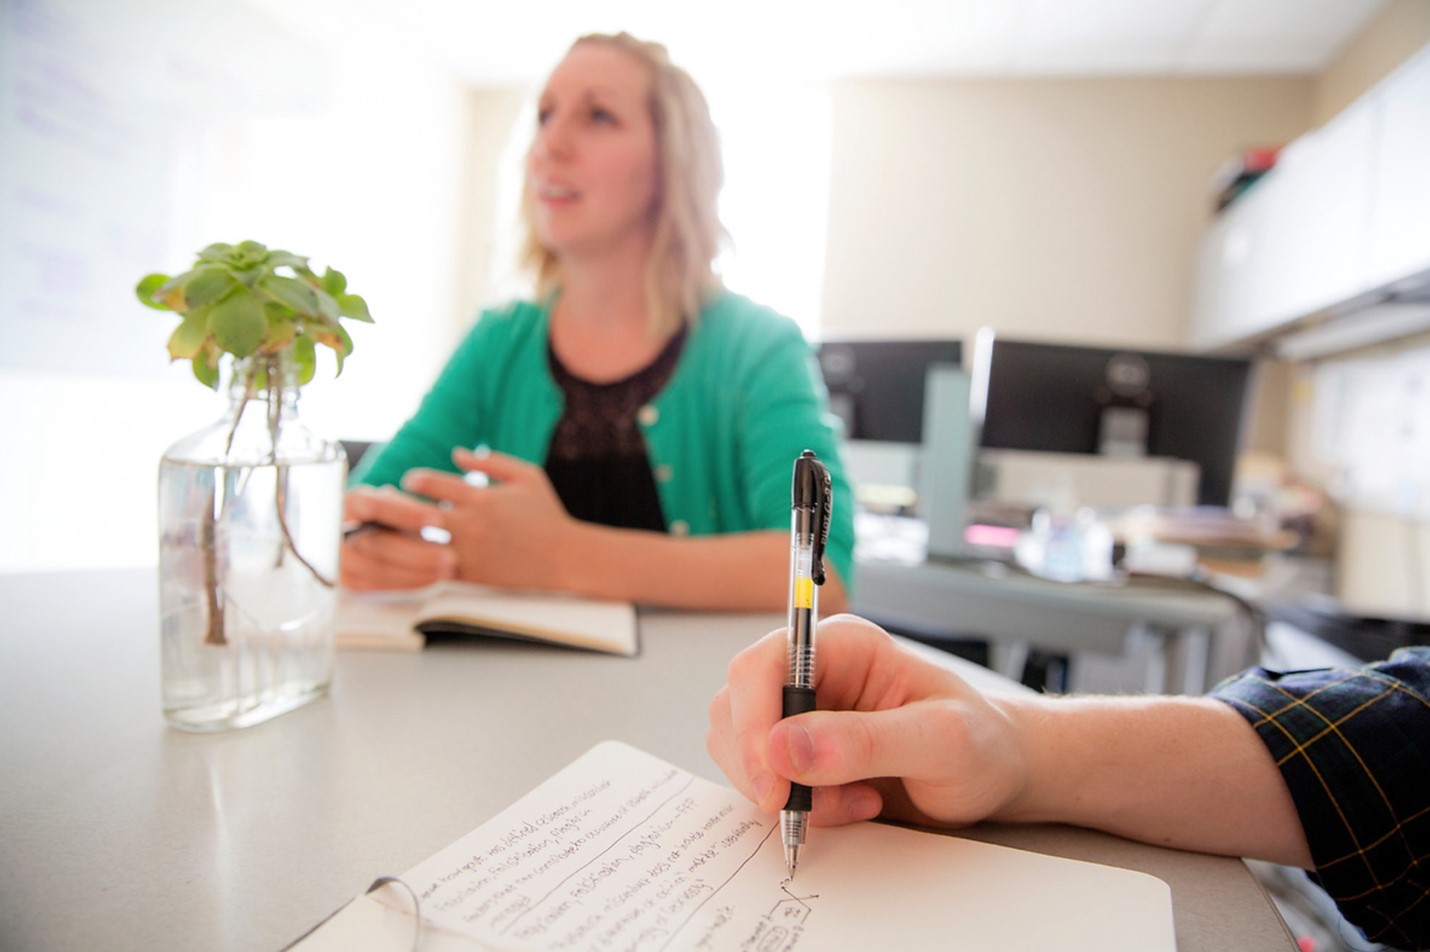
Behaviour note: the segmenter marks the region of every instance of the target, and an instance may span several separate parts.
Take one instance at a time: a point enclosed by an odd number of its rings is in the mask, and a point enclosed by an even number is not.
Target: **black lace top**
[[[563,365],[548,344],[548,361],[553,377],[565,396],[564,412],[555,429],[547,453],[546,472],[567,511],[577,519],[618,527],[665,531],[666,526],[643,434],[638,424],[638,413],[659,393],[673,371],[685,339],[684,328],[673,337],[651,363],[626,378],[608,383],[594,383],[578,378]]]

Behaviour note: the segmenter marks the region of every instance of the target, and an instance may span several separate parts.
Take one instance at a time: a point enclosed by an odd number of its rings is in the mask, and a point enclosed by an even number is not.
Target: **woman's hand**
[[[902,648],[886,633],[866,620],[846,615],[826,619],[818,627],[815,677],[820,710],[782,720],[781,687],[787,676],[786,632],[779,629],[736,656],[728,667],[729,682],[712,700],[707,748],[732,783],[765,811],[774,812],[784,804],[791,780],[815,787],[811,823],[834,826],[881,815],[924,824],[965,825],[993,814],[1015,800],[1026,782],[1026,768],[1015,724],[997,702],[979,693],[956,675]]]
[[[438,507],[407,496],[391,488],[356,487],[344,499],[344,522],[351,524],[367,524],[373,526],[346,538],[341,549],[340,576],[344,587],[359,590],[419,588],[455,576],[456,558],[446,545],[426,540],[420,534],[425,527],[443,528],[445,515]]]
[[[468,472],[483,473],[495,482],[488,486],[473,485],[458,475],[422,469],[410,471],[403,479],[403,488],[438,502],[443,511],[442,527],[450,533],[449,545],[455,557],[458,579],[498,586],[550,589],[570,588],[563,576],[564,559],[572,555],[568,543],[575,521],[564,509],[543,468],[503,453],[476,453],[460,448],[452,454],[457,466]]]

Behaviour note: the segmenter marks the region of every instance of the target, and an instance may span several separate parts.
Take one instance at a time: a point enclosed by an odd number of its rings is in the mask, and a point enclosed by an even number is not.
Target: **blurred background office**
[[[551,3],[121,0],[5,0],[0,43],[0,443],[7,447],[0,494],[8,502],[0,571],[154,563],[153,466],[167,442],[216,416],[219,406],[162,357],[171,320],[135,305],[130,289],[139,274],[181,269],[205,242],[253,238],[339,264],[368,298],[378,323],[362,332],[341,382],[324,375],[304,395],[305,418],[327,434],[380,440],[402,421],[480,305],[509,294],[512,197],[535,84],[576,34],[621,28],[665,42],[708,90],[728,155],[723,212],[737,242],[722,264],[729,284],[796,317],[812,338],[961,341],[966,365],[980,327],[1003,338],[1118,350],[1254,357],[1229,502],[1308,507],[1340,594],[1369,613],[1430,617],[1430,385],[1424,224],[1430,211],[1423,175],[1403,173],[1404,156],[1428,155],[1430,3],[1425,0],[1022,0],[878,3],[736,3],[697,13],[655,2]],[[1229,166],[1290,143],[1272,177],[1319,166],[1278,211],[1252,189],[1218,213]],[[1319,227],[1315,257],[1275,255]],[[1405,233],[1366,234],[1375,214]]]
[[[338,382],[326,367],[303,395],[304,420],[330,437],[379,441],[403,422],[481,305],[521,292],[509,279],[520,157],[532,126],[534,86],[578,34],[622,29],[665,43],[707,91],[723,137],[728,175],[721,211],[737,242],[720,264],[728,285],[792,315],[823,348],[824,370],[856,442],[868,510],[925,516],[956,501],[954,547],[968,543],[965,522],[1000,530],[998,504],[1023,513],[1097,503],[1163,467],[1169,504],[1211,503],[1266,530],[1265,548],[1321,567],[1308,628],[1339,625],[1338,648],[1304,663],[1381,653],[1388,639],[1423,639],[1430,616],[1430,78],[1430,0],[737,0],[706,9],[652,0],[523,4],[476,0],[0,0],[0,501],[0,573],[155,564],[156,461],[169,442],[217,417],[223,403],[163,357],[173,317],[141,308],[131,290],[143,273],[182,270],[205,243],[256,239],[343,268],[378,320],[354,332],[356,351]],[[914,470],[930,471],[922,375],[927,364],[960,366],[961,378],[939,377],[963,440],[931,495]],[[1016,587],[985,602],[985,617],[1007,625],[1007,604],[1043,600],[1045,636],[1093,604]],[[1096,433],[1055,416],[1092,398],[1086,369],[1110,374]],[[1243,594],[1255,599],[1264,560],[1253,545]],[[957,593],[983,598],[998,582],[977,577]],[[1293,890],[1281,894],[1286,911],[1318,900]],[[1317,948],[1341,947],[1332,915]],[[1183,420],[1169,439],[1156,418]],[[1030,449],[1058,457],[1029,467]]]

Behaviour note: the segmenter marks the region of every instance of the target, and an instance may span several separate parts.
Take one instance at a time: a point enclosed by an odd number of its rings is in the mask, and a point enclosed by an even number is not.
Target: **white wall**
[[[1221,161],[1247,146],[1288,141],[1306,128],[1312,101],[1309,79],[1080,79],[867,81],[837,85],[824,324],[831,332],[885,336],[970,336],[984,324],[1008,335],[1086,343],[1176,347],[1187,345],[1196,245],[1211,214],[1210,179]]]
[[[0,491],[11,511],[0,534],[0,571],[152,564],[156,561],[154,496],[158,458],[168,443],[218,416],[222,401],[188,377],[187,365],[168,366],[163,345],[175,318],[140,306],[131,286],[147,271],[179,272],[208,242],[253,239],[312,256],[316,266],[336,265],[367,300],[378,323],[354,331],[355,350],[340,381],[321,374],[302,399],[305,419],[315,430],[335,438],[372,438],[389,434],[412,409],[450,348],[458,297],[456,274],[463,139],[461,90],[415,63],[358,61],[312,37],[292,35],[246,4],[196,6],[177,0],[124,0],[100,10],[82,0],[44,0],[30,5],[5,4],[0,94],[0,208],[26,211],[0,228],[0,283],[22,293],[0,294],[0,441],[6,449]],[[105,141],[79,140],[55,123],[108,131]],[[90,201],[56,204],[78,194]]]

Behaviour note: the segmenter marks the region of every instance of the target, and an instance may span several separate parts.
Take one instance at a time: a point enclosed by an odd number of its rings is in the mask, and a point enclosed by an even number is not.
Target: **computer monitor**
[[[1129,457],[1146,456],[1187,460],[1199,466],[1197,504],[1229,506],[1253,363],[1249,358],[1058,344],[1004,339],[985,329],[977,337],[974,356],[972,405],[981,447]]]
[[[916,340],[826,340],[818,347],[818,358],[830,398],[831,410],[843,420],[846,439],[890,443],[919,444],[923,437],[924,400],[927,371],[932,364],[961,365],[962,341],[946,339]]]

